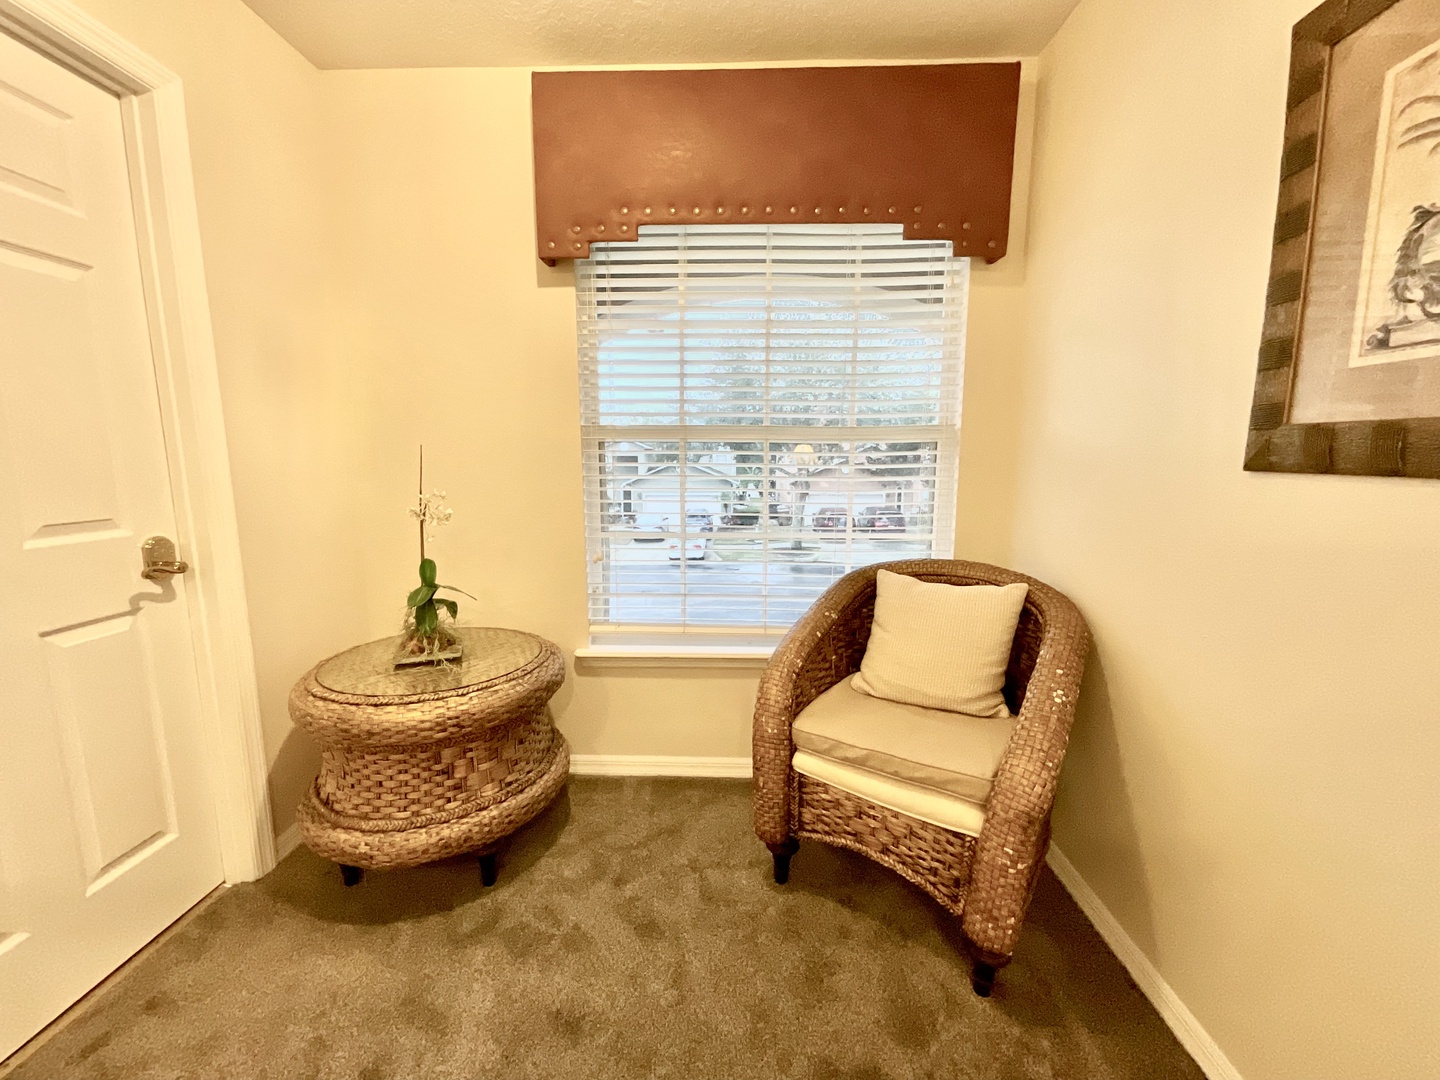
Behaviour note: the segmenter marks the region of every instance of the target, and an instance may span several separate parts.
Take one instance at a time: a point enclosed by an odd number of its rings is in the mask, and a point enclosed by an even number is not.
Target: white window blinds
[[[893,559],[949,555],[952,547],[958,415],[969,261],[952,258],[949,242],[903,240],[899,225],[647,226],[636,242],[594,245],[591,259],[576,262],[590,617],[596,639],[627,633],[769,637],[784,632],[835,579],[856,566]]]

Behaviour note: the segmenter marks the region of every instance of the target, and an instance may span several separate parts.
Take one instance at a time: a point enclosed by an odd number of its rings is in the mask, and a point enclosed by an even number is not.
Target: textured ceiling
[[[271,26],[319,68],[623,65],[839,59],[922,59],[1035,55],[1049,41],[1078,0],[245,0]]]

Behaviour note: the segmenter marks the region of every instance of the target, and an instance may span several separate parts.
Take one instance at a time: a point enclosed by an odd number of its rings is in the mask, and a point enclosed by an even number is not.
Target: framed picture
[[[1298,23],[1293,32],[1287,119],[1273,257],[1244,468],[1251,470],[1440,478],[1440,0],[1329,0]]]

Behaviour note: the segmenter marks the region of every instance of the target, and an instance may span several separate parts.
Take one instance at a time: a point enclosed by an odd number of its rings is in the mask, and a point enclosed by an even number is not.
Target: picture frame
[[[1440,181],[1430,188],[1430,175],[1440,176],[1440,0],[1328,0],[1298,22],[1293,30],[1285,135],[1271,265],[1244,467],[1248,471],[1440,478]]]

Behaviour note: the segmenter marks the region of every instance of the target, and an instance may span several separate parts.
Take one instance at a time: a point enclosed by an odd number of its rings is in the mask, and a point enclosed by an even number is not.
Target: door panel
[[[222,880],[218,839],[204,747],[190,622],[184,587],[142,579],[140,543],[150,535],[178,536],[140,270],[120,101],[88,82],[0,33],[0,582],[0,923],[0,1058],[45,1025]]]
[[[0,81],[0,183],[19,193],[64,209],[75,209],[67,150],[66,127],[71,118],[67,113],[25,93],[13,85]]]
[[[175,830],[158,711],[148,689],[153,683],[150,664],[136,626],[138,616],[128,614],[45,636],[52,701],[64,755],[74,821],[90,890],[105,873],[151,841]]]
[[[14,320],[15,332],[6,345],[15,357],[33,358],[19,383],[7,383],[3,407],[7,447],[20,485],[11,494],[20,513],[26,544],[54,537],[58,531],[79,540],[84,531],[73,528],[79,522],[106,522],[113,528],[118,509],[115,463],[106,433],[108,426],[102,380],[93,367],[102,360],[89,341],[96,303],[91,286],[92,269],[78,270],[28,253],[0,264],[0,294],[20,311],[45,312],[45,319]],[[66,401],[61,416],[46,403]]]

